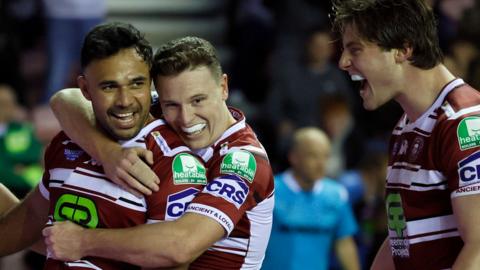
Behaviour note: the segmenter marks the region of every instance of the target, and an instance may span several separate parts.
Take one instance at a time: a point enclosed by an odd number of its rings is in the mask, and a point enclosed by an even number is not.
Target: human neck
[[[212,136],[216,139],[211,143],[211,145],[213,144],[221,138],[230,127],[234,125],[237,121],[233,116],[226,104],[225,104],[219,112],[222,116],[222,117],[218,119],[217,125],[221,128],[217,129],[214,136]]]
[[[293,172],[293,177],[303,191],[312,191],[316,181],[310,181],[301,176],[301,174],[297,173],[294,169]]]
[[[434,102],[445,85],[456,78],[442,63],[429,70],[423,70],[412,66],[405,74],[403,89],[401,94],[395,100],[400,104],[410,121],[416,121]]]

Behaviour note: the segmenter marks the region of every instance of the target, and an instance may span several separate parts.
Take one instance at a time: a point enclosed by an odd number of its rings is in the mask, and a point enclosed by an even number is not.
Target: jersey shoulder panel
[[[480,111],[479,105],[480,103],[480,94],[477,90],[466,84],[464,84],[455,88],[449,92],[444,101],[444,109],[446,103],[451,108],[445,112],[448,113],[452,112],[457,113],[465,109]]]
[[[274,185],[272,169],[268,159],[268,155],[251,128],[247,126],[243,129],[231,135],[218,145],[211,161],[207,163],[209,178],[210,180],[223,175],[236,175],[245,181],[247,185],[254,188],[257,196],[264,198],[268,197],[272,194]]]

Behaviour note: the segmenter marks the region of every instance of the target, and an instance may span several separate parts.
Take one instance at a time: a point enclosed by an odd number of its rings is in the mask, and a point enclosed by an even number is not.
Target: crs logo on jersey
[[[458,165],[458,173],[460,181],[459,186],[461,187],[465,185],[469,185],[476,182],[480,181],[480,151],[477,151],[459,162]]]
[[[199,191],[198,189],[193,188],[189,188],[173,194],[172,194],[167,197],[167,201],[165,219],[168,221],[175,220],[181,216],[182,216],[186,209],[187,209],[188,205]]]
[[[222,198],[231,203],[238,209],[239,209],[246,199],[249,192],[249,188],[247,184],[237,175],[224,175],[217,178],[210,182],[202,192],[210,194],[214,196]]]

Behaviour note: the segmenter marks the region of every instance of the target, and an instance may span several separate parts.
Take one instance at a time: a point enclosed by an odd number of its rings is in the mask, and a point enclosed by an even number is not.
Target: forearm
[[[41,239],[37,241],[32,245],[30,246],[30,250],[42,255],[47,255],[46,252],[46,248],[45,244],[43,240],[43,238],[41,238]]]
[[[464,243],[464,245],[455,262],[452,269],[457,270],[461,270],[478,269],[480,262],[480,230],[478,226],[480,222],[480,214],[477,213],[475,209],[480,202],[480,194],[474,194],[476,195],[462,196],[452,199],[452,206],[453,210],[461,237]]]
[[[480,246],[480,242],[472,242],[470,243],[465,243],[465,244],[457,258],[453,267],[451,268],[454,270],[471,270],[478,269],[478,268],[480,264],[480,252],[479,254]]]
[[[388,236],[387,237],[380,248],[377,253],[370,269],[373,270],[393,270],[395,269],[391,251],[390,249]]]
[[[352,237],[347,237],[336,241],[336,253],[339,260],[341,264],[343,269],[348,270],[360,270],[360,264],[358,256],[358,252],[354,241]]]
[[[41,239],[41,231],[47,221],[48,207],[47,201],[40,197],[39,191],[36,189],[26,196],[25,201],[24,201],[13,208],[0,217],[0,244],[0,256],[4,256],[24,249],[30,246],[37,240]]]
[[[106,135],[96,124],[95,117],[91,103],[87,100],[85,98],[79,89],[75,88],[65,89],[58,92],[51,98],[50,104],[55,115],[65,133],[83,149],[93,157],[96,159],[101,161],[106,155],[104,149],[108,149],[108,147],[116,147],[120,148],[120,146]]]
[[[1,183],[0,184],[0,215],[2,215],[3,214],[16,205],[20,202],[16,196],[12,193]]]
[[[182,266],[191,262],[199,256],[208,248],[223,237],[225,232],[222,226],[211,218],[191,213],[186,213],[183,217],[175,221],[143,225],[131,228],[119,230],[88,230],[82,237],[82,246],[87,248],[83,255],[100,256],[127,262],[145,267],[163,267]]]
[[[170,228],[173,222],[159,223],[118,230],[107,229],[103,230],[86,230],[83,236],[84,241],[82,246],[86,247],[85,255],[90,256],[94,256],[99,254],[103,257],[127,262],[145,267],[170,267],[184,264],[188,259],[181,255],[183,250],[186,250],[187,241],[183,240],[187,238],[184,232]]]

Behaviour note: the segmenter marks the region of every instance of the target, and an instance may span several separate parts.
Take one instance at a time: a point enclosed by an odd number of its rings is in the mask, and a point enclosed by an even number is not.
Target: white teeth
[[[352,75],[351,76],[351,80],[354,81],[361,81],[366,79],[362,76],[357,74],[356,74]]]
[[[201,131],[206,125],[205,123],[199,123],[201,124],[197,124],[193,126],[186,128],[182,128],[182,132],[183,131],[187,133],[193,133]]]
[[[133,112],[129,112],[131,113],[116,114],[114,114],[116,117],[121,118],[131,117],[133,114]]]

